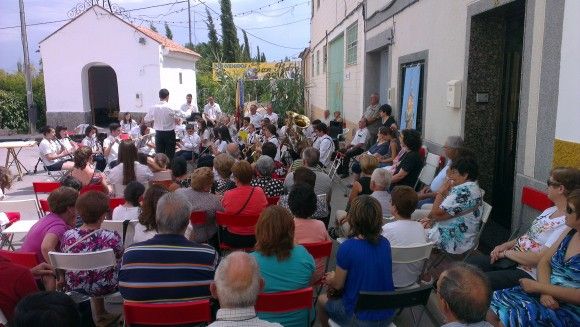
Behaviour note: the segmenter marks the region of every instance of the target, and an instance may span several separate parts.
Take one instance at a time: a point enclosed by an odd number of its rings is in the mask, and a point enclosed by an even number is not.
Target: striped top
[[[218,255],[213,247],[189,241],[182,235],[158,234],[149,240],[134,244],[125,250],[119,275],[119,290],[126,301],[145,302],[166,302],[185,301],[210,297],[209,285],[213,281],[214,275],[219,259]]]

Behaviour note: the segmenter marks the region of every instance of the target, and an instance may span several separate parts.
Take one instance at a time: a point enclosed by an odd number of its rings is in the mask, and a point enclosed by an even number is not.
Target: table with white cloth
[[[23,148],[32,147],[37,145],[36,141],[32,140],[27,141],[16,141],[0,142],[0,148],[5,148],[7,151],[5,166],[8,170],[10,166],[15,165],[18,172],[18,178],[20,181],[22,180],[23,170],[27,173],[30,172],[26,168],[18,158],[18,155]]]
[[[1,244],[0,250],[5,244],[10,249],[14,250],[13,238],[17,234],[24,234],[24,236],[28,233],[34,224],[38,222],[38,220],[18,220],[11,225],[7,228],[0,232],[5,236],[7,236],[2,238],[6,241]]]

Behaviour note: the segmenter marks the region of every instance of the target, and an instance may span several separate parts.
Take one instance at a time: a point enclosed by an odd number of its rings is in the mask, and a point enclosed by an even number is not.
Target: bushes
[[[29,128],[29,122],[27,112],[25,79],[23,73],[15,73],[11,74],[1,70],[0,71],[0,128],[15,130],[19,132],[28,132]],[[33,78],[32,82],[33,90],[33,97],[37,110],[37,122],[36,127],[39,128],[46,124],[46,106],[43,75],[37,73]]]

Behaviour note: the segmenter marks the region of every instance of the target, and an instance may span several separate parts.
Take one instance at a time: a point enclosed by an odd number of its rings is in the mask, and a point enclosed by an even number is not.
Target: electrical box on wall
[[[135,106],[140,108],[141,107],[143,106],[143,96],[141,92],[137,92],[135,98]]]
[[[461,81],[459,80],[452,80],[447,83],[447,107],[452,108],[460,108],[461,106]]]
[[[388,102],[391,104],[393,104],[395,99],[396,90],[393,86],[393,88],[389,88],[387,91],[388,98]]]

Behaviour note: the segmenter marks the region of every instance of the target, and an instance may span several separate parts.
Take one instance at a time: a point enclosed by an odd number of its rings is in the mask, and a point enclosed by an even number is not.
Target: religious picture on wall
[[[404,83],[401,113],[401,121],[400,123],[401,129],[409,128],[416,129],[418,104],[418,97],[422,66],[420,65],[410,67],[406,67],[404,73]]]

